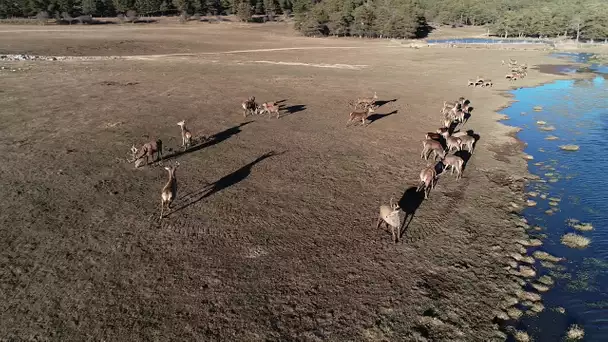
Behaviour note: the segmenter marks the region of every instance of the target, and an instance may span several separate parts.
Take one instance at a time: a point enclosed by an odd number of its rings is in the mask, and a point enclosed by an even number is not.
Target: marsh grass
[[[562,150],[567,151],[577,151],[581,148],[577,145],[570,144],[568,145],[561,145],[558,147]]]
[[[575,248],[582,249],[587,248],[591,241],[589,238],[573,233],[568,233],[561,237],[561,243],[571,248]]]
[[[569,328],[566,335],[568,340],[579,340],[583,338],[584,336],[584,332],[583,328],[576,324],[572,324]]]

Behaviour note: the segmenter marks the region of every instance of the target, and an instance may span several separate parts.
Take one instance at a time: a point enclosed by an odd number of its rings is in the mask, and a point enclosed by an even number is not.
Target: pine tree
[[[117,12],[122,13],[126,13],[126,12],[134,7],[133,1],[131,0],[112,0],[113,5]]]
[[[81,5],[81,10],[83,14],[91,15],[95,15],[98,14],[98,0],[82,0]]]

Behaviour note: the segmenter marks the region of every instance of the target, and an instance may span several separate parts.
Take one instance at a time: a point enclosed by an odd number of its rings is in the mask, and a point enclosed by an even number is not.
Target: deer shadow
[[[392,103],[397,101],[397,99],[394,99],[390,100],[378,100],[374,102],[374,105],[378,108],[383,106],[389,103]]]
[[[417,187],[413,186],[407,189],[402,196],[398,203],[399,207],[404,211],[406,215],[403,223],[401,228],[400,226],[399,238],[401,239],[406,230],[408,229],[414,217],[416,212],[424,200],[424,192],[417,191]]]
[[[470,152],[470,151],[465,150],[461,150],[456,152],[453,154],[463,159],[464,163],[463,164],[462,170],[464,171],[466,169],[468,162],[470,159],[472,155]]]
[[[306,110],[306,105],[296,105],[284,106],[282,105],[278,107],[280,108],[278,109],[283,110],[286,112],[280,116],[285,116],[293,114]]]
[[[395,114],[398,113],[398,110],[395,110],[391,112],[386,114],[382,114],[376,113],[371,115],[367,117],[368,122],[369,120],[369,124],[370,124],[378,120]]]
[[[270,157],[284,154],[285,152],[276,153],[273,150],[262,155],[253,161],[247,164],[227,175],[210,184],[207,184],[199,190],[188,194],[184,196],[187,200],[189,198],[186,203],[175,209],[170,213],[167,216],[184,209],[197,203],[206,198],[211,196],[244,180],[251,174],[252,167],[262,161]]]
[[[242,127],[254,121],[248,121],[229,128],[223,131],[217,133],[205,139],[200,143],[190,147],[184,150],[178,151],[173,152],[163,157],[161,160],[169,160],[185,154],[195,152],[204,148],[212,146],[217,144],[241,132],[241,127]]]

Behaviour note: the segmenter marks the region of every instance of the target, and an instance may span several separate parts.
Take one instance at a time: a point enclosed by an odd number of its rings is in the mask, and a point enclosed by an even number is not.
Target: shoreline
[[[517,167],[517,171],[513,172],[512,176],[516,178],[522,177],[527,183],[537,177],[530,173],[528,165],[530,161],[525,158],[526,153],[524,152],[527,142],[519,138],[518,134],[523,128],[509,125],[510,116],[500,113],[510,107],[517,101],[511,91],[516,89],[527,88],[534,88],[560,80],[577,79],[584,79],[593,77],[593,73],[583,73],[569,74],[556,72],[552,72],[556,67],[567,66],[574,68],[578,68],[585,65],[584,63],[579,63],[568,61],[559,65],[559,59],[549,56],[552,52],[545,52],[541,62],[530,66],[536,73],[531,77],[530,72],[523,82],[519,83],[517,86],[503,87],[495,96],[502,104],[496,107],[495,113],[497,126],[507,131],[505,135],[516,142],[519,158],[522,160],[521,167]],[[521,239],[530,239],[527,229],[522,228],[528,223],[523,215],[523,211],[526,207],[526,193],[524,185],[518,193],[517,199],[519,207],[512,211],[515,215],[505,215],[505,219],[509,219],[514,226],[518,228],[518,232],[513,236],[514,240]],[[501,326],[501,332],[515,333],[514,326],[508,324],[505,326]],[[513,322],[517,323],[520,319],[512,320],[503,318],[501,322]],[[526,289],[520,284],[514,284],[515,288]],[[510,288],[508,292],[513,295],[513,288]],[[522,250],[514,252],[525,255]],[[509,253],[506,253],[505,259],[509,259]],[[505,318],[509,316],[503,311]],[[508,244],[503,247],[508,250]],[[520,246],[514,242],[513,246]],[[521,246],[527,250],[528,246]]]

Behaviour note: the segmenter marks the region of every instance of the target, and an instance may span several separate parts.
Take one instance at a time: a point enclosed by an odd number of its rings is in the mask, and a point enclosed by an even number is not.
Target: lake
[[[608,184],[606,173],[608,169],[608,153],[603,145],[608,135],[608,95],[605,74],[608,70],[603,66],[591,66],[596,77],[578,80],[561,80],[533,88],[522,88],[511,92],[517,102],[500,112],[509,116],[505,124],[522,128],[517,137],[527,144],[524,152],[534,157],[527,164],[531,173],[540,177],[539,181],[531,181],[526,191],[530,193],[529,199],[538,202],[536,206],[526,208],[522,213],[530,225],[529,234],[543,240],[543,246],[527,249],[530,256],[536,249],[566,259],[559,262],[541,264],[537,259],[534,265],[538,276],[548,275],[556,283],[546,292],[541,293],[544,310],[537,315],[525,315],[517,324],[517,329],[527,331],[535,341],[562,341],[570,324],[577,324],[584,328],[585,336],[584,341],[608,341],[608,214]],[[562,236],[568,233],[576,233],[592,240],[587,248],[580,249],[566,247],[561,241]],[[555,58],[564,58],[584,63],[590,54],[555,54]],[[575,219],[593,226],[592,230],[580,231],[589,226],[576,226],[568,219]],[[563,151],[560,145],[577,145],[580,149],[576,151]],[[537,292],[528,282],[526,286],[527,291]]]

